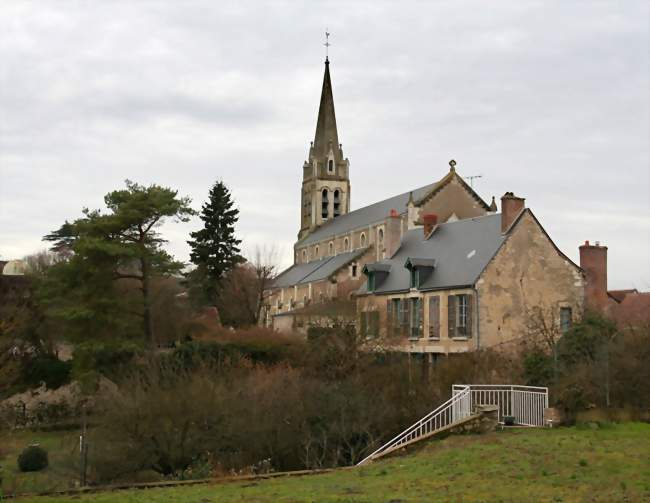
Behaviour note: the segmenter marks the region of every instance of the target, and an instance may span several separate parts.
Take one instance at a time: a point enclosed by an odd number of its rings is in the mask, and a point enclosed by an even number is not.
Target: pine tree
[[[187,242],[191,246],[190,261],[198,267],[190,276],[191,281],[198,284],[205,300],[215,306],[223,276],[244,260],[240,254],[240,240],[236,239],[234,226],[238,220],[239,210],[235,208],[230,192],[222,181],[216,181],[209,193],[209,200],[203,205],[199,216],[204,225],[202,229],[190,234],[191,240]]]

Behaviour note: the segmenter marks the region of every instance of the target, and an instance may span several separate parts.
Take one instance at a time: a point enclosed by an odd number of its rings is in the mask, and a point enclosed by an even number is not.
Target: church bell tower
[[[316,228],[336,218],[349,212],[350,199],[349,160],[343,156],[342,146],[339,142],[336,121],[329,65],[329,59],[326,57],[324,76],[315,135],[314,140],[310,145],[308,160],[303,164],[303,177],[301,197],[301,224],[298,238],[302,239]]]

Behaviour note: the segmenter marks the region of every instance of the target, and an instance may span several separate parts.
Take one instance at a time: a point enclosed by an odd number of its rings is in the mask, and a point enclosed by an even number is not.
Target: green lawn
[[[73,475],[76,449],[78,440],[78,434],[73,432],[38,432],[23,430],[21,431],[0,433],[0,476],[2,480],[0,487],[5,493],[65,490],[72,486],[71,479]],[[24,448],[33,443],[37,443],[47,450],[50,464],[48,468],[40,472],[22,473],[18,470],[17,459],[20,453]]]
[[[136,490],[49,498],[25,498],[18,501],[43,503],[78,502],[162,503],[257,502],[348,502],[485,501],[632,501],[650,501],[650,424],[629,423],[598,428],[583,427],[527,430],[520,429],[479,436],[454,436],[431,442],[417,452],[376,462],[366,467],[311,476],[161,489]]]

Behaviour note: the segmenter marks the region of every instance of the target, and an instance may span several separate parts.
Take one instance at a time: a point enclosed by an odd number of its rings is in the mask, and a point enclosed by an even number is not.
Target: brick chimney
[[[595,245],[590,245],[589,241],[585,241],[585,243],[579,247],[580,259],[580,267],[584,270],[586,277],[585,300],[585,308],[592,310],[602,310],[608,302],[607,289],[607,246],[602,246],[597,241]]]
[[[391,258],[397,251],[401,244],[401,240],[402,220],[399,214],[395,209],[391,209],[390,213],[385,222],[384,244],[385,258]]]
[[[501,198],[501,232],[504,233],[508,230],[514,221],[525,208],[525,199],[516,196],[511,192],[506,192]]]
[[[424,214],[422,218],[423,222],[423,231],[425,240],[429,236],[437,224],[438,220],[437,214],[427,213],[429,214]]]

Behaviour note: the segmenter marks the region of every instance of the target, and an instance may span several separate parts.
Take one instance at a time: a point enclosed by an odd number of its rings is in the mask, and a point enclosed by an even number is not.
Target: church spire
[[[339,146],[334,104],[328,59],[325,60],[325,71],[324,75],[318,116],[315,136],[312,151],[312,155],[318,158],[327,157],[331,148],[339,162],[341,155],[337,155],[339,151]]]

